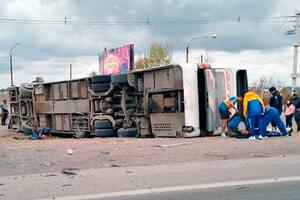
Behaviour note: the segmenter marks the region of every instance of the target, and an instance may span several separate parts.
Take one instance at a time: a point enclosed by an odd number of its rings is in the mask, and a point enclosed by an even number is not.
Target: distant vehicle
[[[105,137],[109,136],[132,137],[144,136],[167,137],[194,137],[215,134],[219,133],[220,121],[217,106],[225,97],[244,93],[248,89],[247,74],[246,70],[235,70],[227,68],[212,68],[208,65],[200,65],[188,63],[184,64],[163,66],[117,74],[95,76],[81,79],[47,83],[41,83],[33,85],[32,98],[32,117],[29,117],[30,123],[20,123],[34,126],[49,126],[56,133],[72,134],[79,138],[89,135]]]

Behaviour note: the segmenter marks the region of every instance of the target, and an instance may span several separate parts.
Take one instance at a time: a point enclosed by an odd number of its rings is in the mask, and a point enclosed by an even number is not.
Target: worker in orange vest
[[[224,137],[228,136],[227,135],[225,132],[225,128],[227,127],[227,122],[230,117],[230,111],[229,111],[232,107],[237,113],[238,111],[238,110],[235,106],[238,100],[239,101],[241,102],[243,100],[242,97],[238,97],[232,96],[228,98],[227,98],[222,102],[218,105],[220,117],[222,121],[221,123],[222,133],[223,138]],[[229,130],[228,132],[230,132]]]

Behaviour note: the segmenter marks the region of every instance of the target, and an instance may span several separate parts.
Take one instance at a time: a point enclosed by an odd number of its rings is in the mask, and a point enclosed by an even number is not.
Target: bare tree
[[[281,80],[277,79],[274,79],[274,77],[273,77],[264,76],[260,77],[258,81],[257,88],[259,90],[264,90],[269,88],[273,86],[281,85],[282,84]]]

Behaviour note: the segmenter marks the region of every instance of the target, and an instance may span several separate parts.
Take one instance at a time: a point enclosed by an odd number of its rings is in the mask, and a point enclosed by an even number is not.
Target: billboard
[[[129,71],[132,69],[134,61],[134,51],[133,44],[131,44],[120,47],[114,49],[106,50],[100,54],[99,55],[99,73],[103,75]]]

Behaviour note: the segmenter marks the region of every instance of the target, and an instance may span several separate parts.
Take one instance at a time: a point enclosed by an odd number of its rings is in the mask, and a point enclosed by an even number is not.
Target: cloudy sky
[[[276,16],[287,16],[294,15],[296,9],[300,9],[299,0],[254,0],[250,1],[232,0],[148,0],[141,1],[134,0],[0,0],[0,88],[4,88],[10,85],[10,76],[8,55],[11,47],[18,42],[20,43],[13,51],[14,80],[16,84],[32,81],[36,76],[41,76],[47,81],[62,80],[68,78],[69,63],[73,65],[73,78],[86,77],[93,70],[98,71],[97,55],[105,48],[111,48],[130,43],[135,44],[135,55],[139,56],[146,52],[149,46],[154,41],[171,43],[174,49],[173,62],[178,63],[185,61],[185,48],[189,40],[194,37],[199,37],[215,33],[219,36],[215,39],[206,39],[196,40],[191,43],[190,61],[198,61],[200,56],[210,49],[213,66],[240,67],[248,69],[249,82],[254,83],[262,76],[272,76],[289,85],[291,81],[289,77],[292,70],[293,50],[293,36],[286,36],[285,32],[292,27],[294,18],[269,18]],[[5,19],[40,20],[42,21],[16,23]],[[73,24],[68,22],[74,20],[81,23]],[[66,17],[67,24],[61,23]],[[58,23],[51,24],[56,19]],[[147,17],[150,21],[147,26]],[[47,24],[45,20],[51,20]],[[107,24],[112,22],[116,25]],[[97,23],[92,24],[91,20]]]

